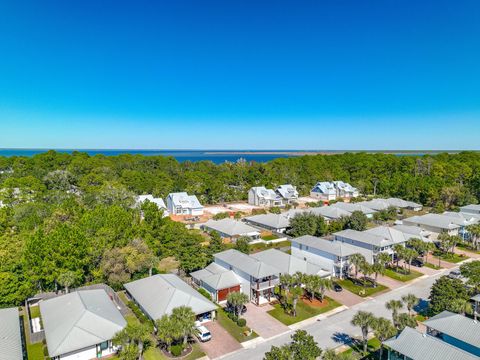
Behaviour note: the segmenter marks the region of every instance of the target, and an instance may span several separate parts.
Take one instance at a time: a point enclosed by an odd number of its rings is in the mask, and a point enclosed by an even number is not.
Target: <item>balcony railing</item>
[[[252,288],[258,290],[262,290],[274,287],[279,284],[279,279],[277,278],[275,278],[273,279],[261,282],[252,282],[251,285]]]

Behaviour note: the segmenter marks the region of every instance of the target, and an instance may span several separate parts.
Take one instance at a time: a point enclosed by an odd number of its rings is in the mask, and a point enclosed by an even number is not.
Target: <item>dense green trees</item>
[[[318,358],[322,354],[322,350],[318,346],[313,337],[303,330],[297,330],[291,337],[292,341],[289,343],[280,347],[273,346],[269,352],[265,353],[264,360],[313,360]]]
[[[434,283],[431,289],[429,306],[433,314],[437,314],[445,310],[456,312],[458,308],[457,304],[454,304],[454,299],[464,300],[468,300],[469,296],[465,287],[462,281],[458,279],[452,279],[446,276],[442,276]]]
[[[471,152],[420,157],[362,153],[325,156],[308,156],[274,160],[268,163],[228,163],[217,165],[210,162],[180,163],[171,157],[131,155],[109,157],[101,155],[92,156],[78,152],[67,154],[51,151],[32,157],[0,157],[0,199],[5,206],[0,208],[0,306],[16,305],[39,290],[54,290],[68,283],[74,287],[90,283],[105,281],[117,286],[124,280],[146,275],[152,266],[128,267],[123,252],[136,239],[141,240],[155,257],[162,258],[173,256],[180,262],[181,269],[186,272],[198,269],[206,264],[218,242],[214,242],[212,249],[202,245],[205,239],[198,233],[186,229],[183,224],[165,219],[153,203],[145,203],[141,209],[132,207],[135,194],[149,193],[162,197],[173,191],[186,191],[197,195],[202,203],[215,203],[246,199],[249,187],[256,185],[275,186],[284,183],[294,183],[302,195],[306,195],[316,181],[339,179],[350,182],[364,193],[371,194],[375,185],[378,196],[396,196],[441,209],[478,201],[480,194],[480,154]],[[316,224],[315,234],[338,231],[345,226],[344,221],[330,223],[326,230],[324,224]],[[350,221],[350,228],[363,228],[363,219],[356,215]],[[114,271],[106,269],[107,260],[118,266]]]

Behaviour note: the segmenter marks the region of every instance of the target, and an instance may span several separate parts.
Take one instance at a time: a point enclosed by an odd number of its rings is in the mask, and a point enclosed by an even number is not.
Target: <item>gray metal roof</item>
[[[283,198],[272,189],[267,189],[267,188],[263,186],[258,186],[260,187],[252,187],[250,191],[254,191],[257,197],[275,201],[276,200],[280,200]]]
[[[177,276],[173,274],[158,274],[153,276],[134,281],[123,285],[128,292],[143,309],[151,319],[155,320],[159,319],[166,314],[170,314],[174,308],[182,306],[187,306],[191,308],[195,314],[199,315],[216,309],[216,305],[207,299]]]
[[[328,219],[337,220],[343,217],[347,217],[351,215],[351,212],[342,209],[337,207],[327,206],[323,207],[309,208],[309,212],[319,216],[321,216]]]
[[[148,195],[141,195],[137,196],[136,200],[136,204],[139,205],[143,203],[148,200],[149,201],[155,204],[156,204],[159,209],[165,209],[166,211],[166,206],[164,200],[161,198],[156,198],[152,195],[150,194],[146,194]]]
[[[285,215],[281,214],[275,214],[269,213],[271,214],[263,214],[246,217],[245,221],[257,224],[261,226],[266,226],[270,228],[279,229],[283,229],[289,226],[290,221]]]
[[[397,243],[406,241],[404,234],[398,231],[393,232],[383,229],[376,230],[375,232],[370,231],[359,231],[348,229],[333,234],[336,240],[343,241],[339,237],[356,241],[375,246],[379,247],[390,246]]]
[[[40,310],[45,333],[48,350],[50,357],[58,356],[82,349],[112,339],[115,334],[123,329],[127,325],[125,320],[105,291],[101,289],[89,290],[75,292],[39,302]]]
[[[248,234],[253,233],[259,233],[258,230],[240,221],[227,218],[219,220],[208,220],[203,226],[210,229],[227,235],[232,237],[235,236],[239,236]]]
[[[480,205],[478,204],[471,204],[469,205],[468,205],[460,207],[460,210],[465,212],[469,212],[480,213]]]
[[[22,343],[20,326],[19,313],[17,308],[8,308],[4,309],[0,309],[0,360],[23,360]]]
[[[170,193],[168,196],[171,200],[174,206],[180,206],[183,208],[199,209],[203,209],[203,207],[200,203],[196,195],[189,195],[185,192],[180,192],[176,193]]]
[[[190,276],[195,279],[202,281],[214,289],[219,290],[236,286],[240,285],[240,281],[233,271],[224,268],[215,263],[210,263],[206,268],[190,273]]]
[[[432,242],[432,240],[428,238],[432,233],[432,232],[425,230],[418,226],[408,225],[395,225],[392,227],[396,230],[403,232],[407,237],[412,238],[417,238],[422,240],[425,242]]]
[[[250,255],[252,257],[269,265],[278,269],[280,273],[293,275],[297,272],[312,275],[319,275],[323,277],[331,275],[329,271],[323,269],[319,266],[299,258],[295,257],[276,249],[270,249]]]
[[[384,200],[392,206],[396,207],[397,208],[421,208],[424,206],[420,204],[410,201],[405,200],[398,198],[389,198]]]
[[[353,245],[344,243],[340,241],[333,241],[308,235],[307,235],[292,239],[292,243],[294,242],[317,249],[326,253],[341,257],[346,257],[356,253],[359,253],[365,256],[368,261],[371,261],[372,257],[372,252],[366,249]]]
[[[236,268],[257,279],[265,277],[274,275],[278,275],[279,271],[278,269],[274,267],[243,253],[233,249],[231,249],[215,254],[214,258],[222,261]]]
[[[390,241],[392,245],[395,244],[403,243],[407,241],[411,238],[416,236],[411,234],[407,234],[392,227],[382,226],[377,226],[379,227],[372,228],[365,231],[365,232],[382,237],[388,241]]]
[[[377,211],[370,208],[357,203],[356,203],[337,202],[337,203],[330,205],[330,207],[339,208],[343,210],[347,211],[351,213],[355,211],[360,211],[364,214],[367,215],[375,213]]]
[[[425,321],[424,320],[424,325],[445,334],[469,344],[480,349],[480,324],[472,319],[466,317],[458,314],[447,311],[443,311],[443,312]]]
[[[317,182],[317,184],[313,187],[311,191],[313,192],[317,192],[329,195],[336,195],[336,191],[335,186],[332,182]]]
[[[476,302],[480,302],[480,294],[478,294],[476,295],[472,297],[471,296],[471,300],[475,301]]]
[[[367,207],[377,211],[385,210],[392,206],[392,205],[385,200],[383,199],[372,199],[372,200],[360,202],[356,203]]]
[[[471,360],[478,359],[478,357],[466,352],[430,335],[423,334],[412,328],[406,327],[398,336],[385,341],[383,344],[388,347],[404,355],[413,360]]]
[[[284,199],[297,199],[299,194],[298,193],[298,192],[294,186],[290,184],[283,184],[285,185],[281,185],[276,188],[276,192],[280,194]]]
[[[453,218],[444,215],[436,214],[426,214],[421,216],[415,216],[403,219],[403,223],[408,224],[415,224],[420,226],[424,225],[425,226],[437,227],[437,228],[450,230],[459,228],[460,227],[457,223],[458,221]]]

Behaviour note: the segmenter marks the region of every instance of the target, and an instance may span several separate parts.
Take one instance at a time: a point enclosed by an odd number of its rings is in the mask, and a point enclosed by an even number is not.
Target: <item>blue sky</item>
[[[0,0],[0,147],[86,148],[217,149],[478,149],[480,131],[480,1],[407,0],[269,1],[193,1],[14,1]]]

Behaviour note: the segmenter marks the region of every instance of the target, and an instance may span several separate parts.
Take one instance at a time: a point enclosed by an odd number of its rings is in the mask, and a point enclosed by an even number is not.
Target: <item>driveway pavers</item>
[[[348,307],[358,304],[366,300],[366,299],[359,296],[345,289],[344,288],[341,292],[337,292],[330,290],[326,291],[326,295],[331,298]]]
[[[214,321],[203,324],[210,331],[212,335],[212,339],[207,342],[200,343],[202,350],[207,354],[210,359],[214,359],[242,348],[241,344],[234,339],[217,321]]]
[[[271,310],[274,308],[269,304],[261,306],[257,306],[251,303],[246,305],[247,311],[243,316],[247,321],[247,325],[251,328],[260,336],[265,339],[269,338],[273,336],[277,335],[289,330],[289,328],[285,325],[267,313],[267,311]]]

